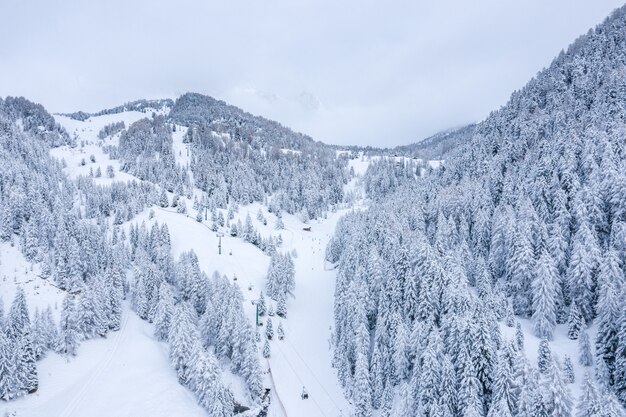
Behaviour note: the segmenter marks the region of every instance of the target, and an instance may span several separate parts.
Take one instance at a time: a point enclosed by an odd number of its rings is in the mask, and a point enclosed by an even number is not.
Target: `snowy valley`
[[[140,100],[94,113],[51,114],[42,106],[21,97],[0,99],[0,415],[18,417],[58,416],[365,417],[626,417],[626,376],[626,6],[572,44],[498,110],[479,123],[435,135],[418,144],[388,149],[328,145],[203,94],[187,93],[175,99]]]

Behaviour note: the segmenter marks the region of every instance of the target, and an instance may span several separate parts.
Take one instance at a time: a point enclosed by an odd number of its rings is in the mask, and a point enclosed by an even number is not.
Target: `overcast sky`
[[[388,146],[413,142],[444,129],[483,119],[489,112],[506,103],[512,91],[521,87],[574,39],[602,21],[621,2],[609,0],[438,0],[434,1],[302,0],[141,1],[127,0],[90,1],[4,0],[0,2],[0,96],[21,95],[45,105],[51,112],[95,111],[136,99],[174,97],[188,91],[204,93],[239,106],[252,113],[264,115],[328,143]]]

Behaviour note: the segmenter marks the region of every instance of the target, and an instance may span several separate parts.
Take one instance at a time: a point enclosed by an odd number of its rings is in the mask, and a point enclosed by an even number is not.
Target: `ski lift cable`
[[[290,341],[286,338],[284,340],[286,341],[300,359],[302,362],[312,375],[315,380],[325,393],[331,401],[338,411],[342,412],[342,409],[340,408],[321,382],[320,381],[312,370]]]
[[[278,344],[276,344],[276,345],[282,356],[285,361],[291,369],[294,374],[303,386],[304,387],[305,385],[293,366],[292,365]],[[309,396],[308,398],[311,399],[316,406],[320,412],[324,417],[328,417],[327,416],[322,409],[313,396]]]

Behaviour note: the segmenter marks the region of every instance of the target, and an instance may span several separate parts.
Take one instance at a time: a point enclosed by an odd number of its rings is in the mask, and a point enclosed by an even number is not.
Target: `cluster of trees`
[[[174,104],[171,99],[164,99],[150,100],[142,99],[126,103],[122,105],[92,113],[80,111],[72,113],[61,113],[61,115],[80,121],[84,121],[91,117],[95,117],[105,115],[117,114],[129,111],[136,111],[144,113],[153,113],[156,111],[171,108]]]
[[[34,103],[22,97],[12,97],[10,96],[3,100],[0,96],[0,113],[9,120],[18,124],[25,131],[36,136],[51,146],[69,145],[76,146],[75,140],[68,135],[65,129],[57,123],[52,115],[48,113],[42,105]]]
[[[295,287],[295,270],[292,256],[288,253],[283,255],[277,252],[272,254],[270,263],[267,274],[266,288],[268,296],[277,301],[277,314],[282,317],[286,317],[287,312],[286,299],[288,294],[293,294]]]
[[[266,196],[273,196],[274,203],[289,213],[301,213],[308,218],[320,217],[329,207],[342,201],[343,195],[343,184],[347,182],[348,174],[345,161],[336,157],[334,149],[288,129],[274,122],[248,114],[237,108],[200,94],[185,94],[177,100],[169,115],[171,121],[189,127],[184,140],[189,143],[192,154],[191,168],[196,187],[206,191],[217,206],[225,208],[230,199],[246,204],[255,201],[263,201]]]
[[[127,289],[126,274],[132,269],[131,300],[134,308],[142,318],[154,321],[162,339],[170,343],[172,361],[183,383],[197,394],[199,402],[214,416],[233,415],[233,397],[220,380],[220,360],[228,364],[245,379],[252,399],[258,399],[262,390],[261,375],[254,332],[244,315],[241,292],[224,277],[209,278],[199,270],[197,257],[193,253],[185,254],[177,264],[171,258],[168,228],[156,225],[148,232],[144,226],[131,228],[128,235],[118,226],[148,206],[162,200],[163,189],[145,181],[116,182],[106,186],[97,186],[90,177],[80,177],[73,183],[62,172],[62,164],[49,157],[49,145],[64,142],[60,139],[52,140],[22,128],[1,107],[0,113],[0,240],[19,244],[27,260],[40,263],[43,277],[53,279],[58,288],[66,291],[59,324],[55,324],[50,309],[35,313],[31,324],[23,291],[19,290],[7,319],[0,315],[0,398],[8,400],[37,389],[36,360],[42,358],[48,350],[75,356],[80,341],[102,336],[121,327],[122,303]],[[155,117],[136,126],[136,130],[146,134],[145,146],[157,136],[163,138],[160,149],[171,149],[171,138],[162,118]],[[121,141],[122,154],[140,158],[144,150],[137,150],[132,143]],[[129,156],[129,169],[140,169]],[[166,182],[163,176],[154,181]]]
[[[99,131],[98,136],[99,139],[103,139],[107,137],[112,136],[122,131],[126,128],[124,121],[119,121],[121,122],[114,122],[110,124],[106,125]]]
[[[155,324],[155,337],[168,343],[170,347],[170,359],[177,372],[179,381],[197,394],[199,402],[214,416],[231,415],[233,408],[233,396],[222,383],[218,361],[229,363],[231,370],[243,377],[252,400],[259,399],[262,389],[261,369],[258,359],[254,329],[243,313],[243,296],[238,286],[230,283],[227,278],[216,273],[211,278],[200,270],[198,259],[193,251],[182,254],[177,263],[172,258],[169,232],[166,225],[160,226],[155,222],[148,232],[146,224],[132,226],[129,234],[130,254],[134,278],[130,286],[131,305],[140,317]]]
[[[168,191],[180,194],[191,194],[191,181],[186,167],[180,167],[176,163],[172,147],[172,129],[170,124],[166,122],[165,117],[161,115],[154,115],[151,119],[145,118],[134,123],[125,131],[121,134],[116,155],[120,160],[122,171],[130,173],[142,180],[151,182],[158,185]]]
[[[579,338],[581,365],[594,365],[595,372],[585,379],[577,413],[578,417],[623,414],[619,402],[626,405],[626,153],[622,127],[625,123],[623,76],[626,72],[626,9],[619,9],[604,23],[574,43],[502,108],[474,128],[471,140],[450,152],[443,167],[425,176],[407,180],[403,170],[391,170],[387,164],[373,164],[366,175],[371,198],[378,201],[367,211],[350,214],[340,223],[327,251],[328,260],[339,263],[335,302],[334,361],[340,379],[360,415],[370,415],[372,408],[396,415],[572,416],[571,397],[563,381],[569,361],[558,362],[556,357],[531,366],[525,358],[521,329],[515,341],[504,340],[499,328],[499,320],[515,326],[515,317],[531,320],[536,337],[544,339],[543,350],[549,349],[557,325],[567,326],[570,338]],[[401,409],[390,410],[396,390],[406,393]],[[587,330],[592,324],[598,328],[596,339],[590,342]],[[379,181],[383,174],[396,180]]]
[[[81,341],[97,337],[103,337],[111,330],[119,330],[121,322],[123,291],[122,274],[118,273],[84,287],[80,294],[67,294],[63,302],[60,323],[55,323],[51,306],[43,311],[35,310],[32,323],[24,290],[19,286],[8,314],[5,319],[0,298],[0,399],[10,400],[26,394],[35,392],[38,388],[38,378],[36,362],[44,357],[48,351],[74,356]]]

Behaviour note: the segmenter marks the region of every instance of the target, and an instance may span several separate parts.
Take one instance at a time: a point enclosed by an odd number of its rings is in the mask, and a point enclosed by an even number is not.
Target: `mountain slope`
[[[466,415],[537,415],[537,407],[562,415],[571,413],[572,396],[567,381],[574,374],[573,392],[581,394],[577,415],[592,415],[594,406],[611,415],[622,415],[615,398],[626,404],[626,297],[626,152],[624,139],[626,92],[626,7],[615,11],[605,22],[577,40],[521,90],[513,94],[508,104],[474,127],[470,139],[450,152],[442,169],[418,179],[401,171],[393,181],[373,181],[369,193],[378,201],[366,212],[352,214],[340,224],[326,256],[339,267],[335,304],[335,361],[340,379],[362,416],[374,407],[396,415],[410,415],[416,409],[425,415]],[[384,166],[373,164],[366,176],[376,177]],[[402,392],[402,402],[392,402],[393,391]],[[529,351],[530,347],[541,346],[539,353]],[[575,369],[571,362],[580,362],[584,367]],[[518,327],[519,331],[505,330],[506,326]]]

